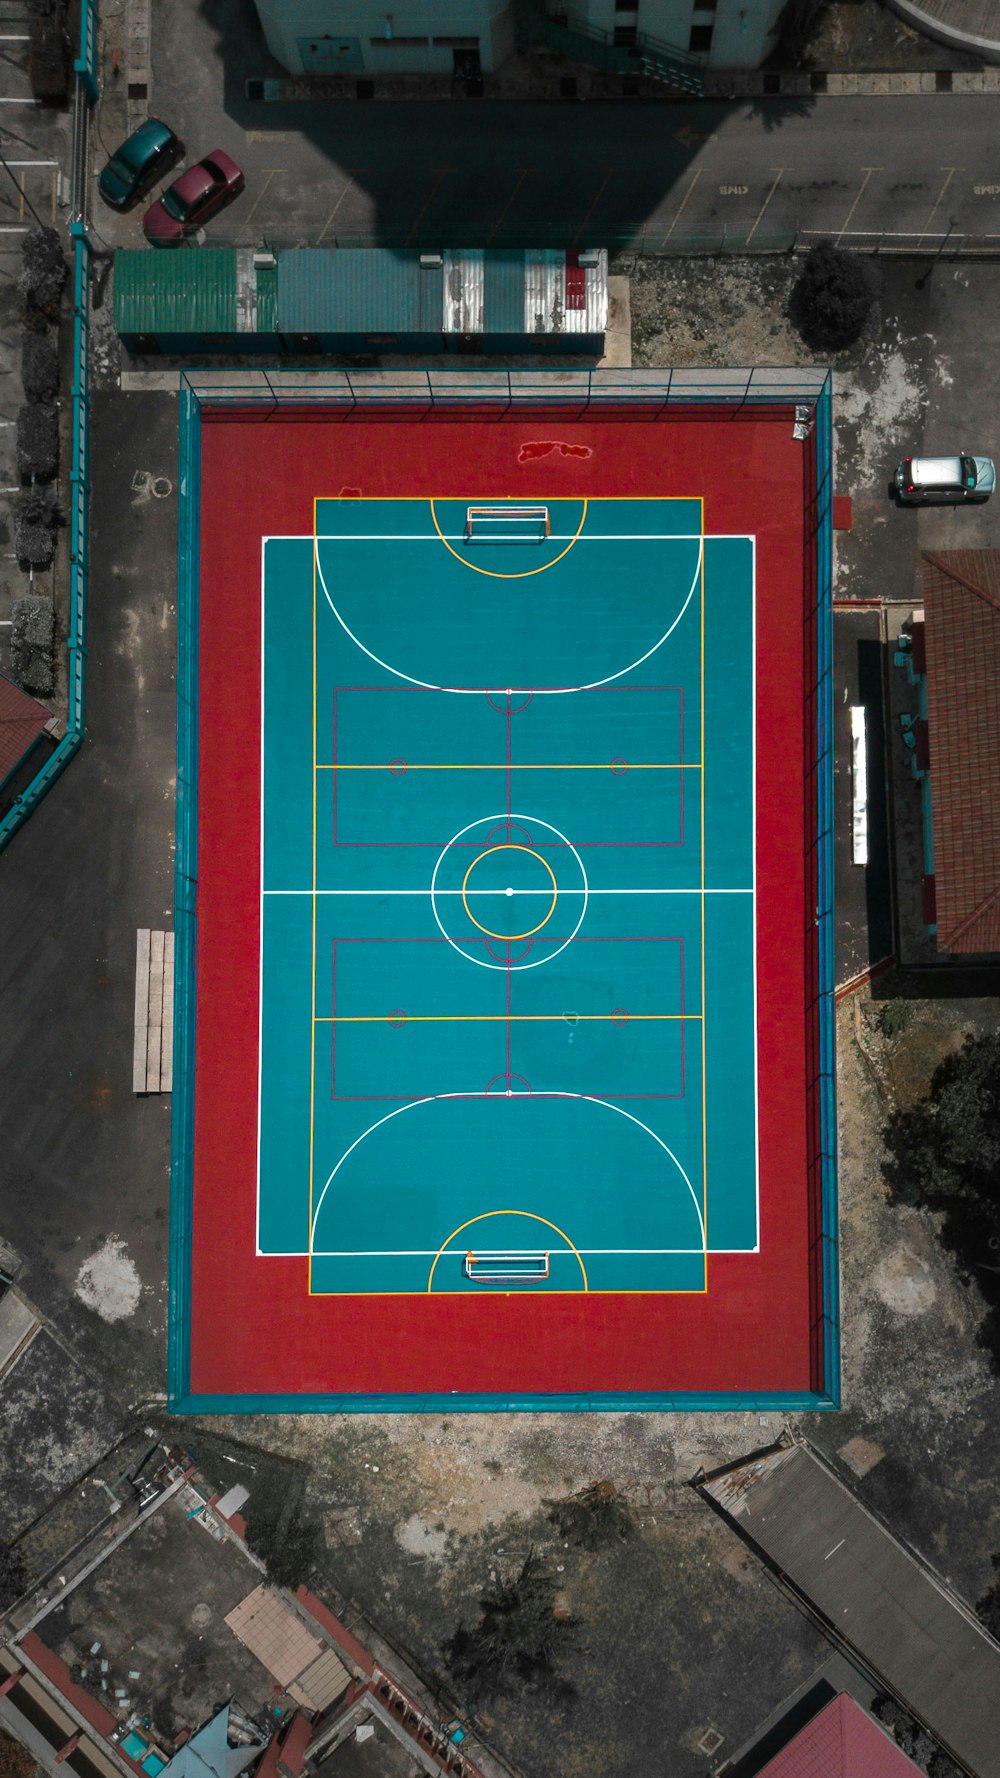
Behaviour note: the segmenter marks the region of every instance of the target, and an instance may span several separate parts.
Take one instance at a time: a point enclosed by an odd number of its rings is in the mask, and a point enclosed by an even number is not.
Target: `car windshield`
[[[969,457],[962,457],[961,464],[963,481],[967,487],[974,488],[977,484],[977,472],[975,460]]]
[[[169,216],[181,222],[187,220],[191,213],[192,206],[179,197],[175,188],[170,188],[164,194],[162,200],[163,206]]]

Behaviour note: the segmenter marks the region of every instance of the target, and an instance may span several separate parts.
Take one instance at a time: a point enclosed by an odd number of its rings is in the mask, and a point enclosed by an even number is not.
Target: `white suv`
[[[995,487],[996,473],[993,461],[988,458],[962,454],[953,456],[929,457],[909,457],[900,462],[895,472],[895,486],[898,499],[902,504],[973,502],[982,502],[989,498]]]

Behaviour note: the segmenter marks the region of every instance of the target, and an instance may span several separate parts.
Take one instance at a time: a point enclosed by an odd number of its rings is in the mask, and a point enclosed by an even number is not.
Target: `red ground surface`
[[[803,624],[810,449],[792,440],[789,413],[753,419],[536,418],[324,421],[204,416],[201,509],[200,732],[196,1083],[190,1388],[193,1394],[425,1393],[495,1395],[817,1390],[810,1099],[812,1038],[806,1010],[808,938],[815,899],[806,878],[809,835]],[[758,834],[760,1255],[710,1257],[707,1296],[308,1297],[306,1259],[255,1257],[259,899],[259,718],[260,536],[311,533],[315,495],[466,495],[471,481],[515,496],[522,482],[532,498],[615,495],[704,496],[706,533],[755,533],[758,541]]]

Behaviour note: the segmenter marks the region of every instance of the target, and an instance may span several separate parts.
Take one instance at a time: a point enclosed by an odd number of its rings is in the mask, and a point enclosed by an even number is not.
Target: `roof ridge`
[[[988,909],[1000,900],[1000,883],[994,889],[990,891],[976,907],[944,937],[945,944],[949,945],[951,940],[961,938],[982,916]]]
[[[996,554],[991,551],[974,552],[969,551],[939,552],[924,552],[924,561],[979,598],[1000,614],[1000,599],[996,598],[985,588],[969,578],[958,569],[950,566],[946,558],[951,555],[982,554]]]

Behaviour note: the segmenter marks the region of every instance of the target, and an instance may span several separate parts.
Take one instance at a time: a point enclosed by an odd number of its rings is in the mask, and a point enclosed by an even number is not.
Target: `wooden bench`
[[[135,1025],[134,1032],[133,1091],[138,1094],[167,1092],[172,1090],[174,965],[174,933],[138,928],[136,952]]]

